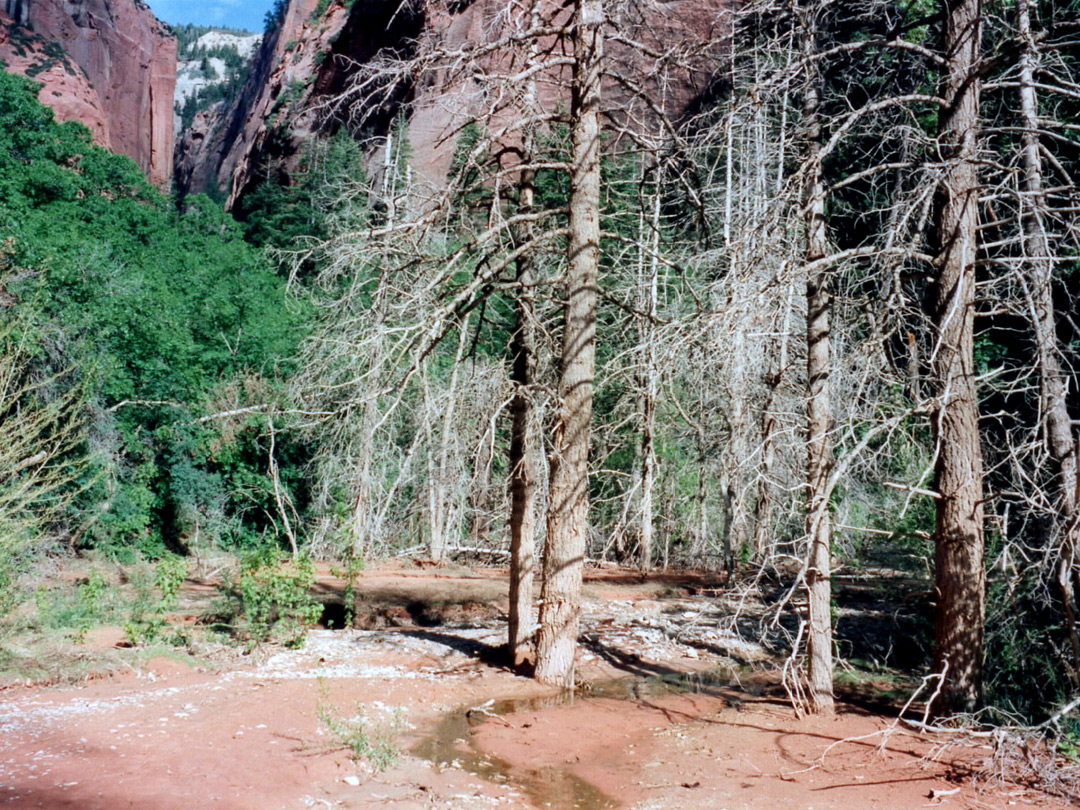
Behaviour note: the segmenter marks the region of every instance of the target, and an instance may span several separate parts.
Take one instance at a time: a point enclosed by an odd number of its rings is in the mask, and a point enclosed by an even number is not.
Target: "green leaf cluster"
[[[135,551],[157,558],[167,546],[183,552],[193,537],[230,540],[273,530],[272,520],[258,507],[270,490],[261,435],[265,420],[224,422],[204,416],[273,400],[283,357],[292,357],[303,334],[303,316],[285,308],[284,283],[261,252],[245,241],[242,227],[205,195],[189,196],[180,208],[147,182],[134,162],[93,145],[86,129],[74,123],[58,124],[35,97],[36,86],[20,77],[0,72],[0,226],[11,271],[5,289],[15,311],[37,335],[37,349],[29,360],[44,374],[73,368],[69,385],[85,386],[92,430],[82,451],[91,461],[81,498],[68,516],[69,528],[83,544],[105,547],[123,556]]]

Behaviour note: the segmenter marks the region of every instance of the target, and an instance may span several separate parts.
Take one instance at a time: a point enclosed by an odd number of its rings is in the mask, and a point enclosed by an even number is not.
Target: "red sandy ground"
[[[891,721],[843,706],[836,718],[797,718],[781,701],[724,688],[705,694],[622,699],[577,699],[573,705],[525,708],[503,717],[486,718],[486,700],[551,694],[534,683],[452,646],[454,632],[484,644],[498,644],[501,624],[467,630],[417,629],[314,631],[301,651],[270,650],[198,666],[157,658],[139,670],[98,679],[77,687],[9,687],[0,692],[0,806],[57,810],[298,810],[302,808],[365,808],[483,810],[490,808],[754,810],[857,810],[875,808],[1061,808],[1067,805],[1007,783],[977,789],[961,774],[989,753],[974,746],[937,749],[933,739],[888,730]],[[404,753],[394,767],[376,774],[335,745],[318,717],[320,705],[345,718],[361,710],[372,725],[399,723],[398,738]],[[450,739],[435,763],[409,752],[435,734],[447,713],[469,707],[479,722],[456,744]],[[366,575],[361,588],[374,586],[438,588],[433,579],[392,574]],[[591,658],[582,662],[584,677],[595,682],[617,673]],[[468,772],[484,754],[498,755],[496,773],[486,778]],[[653,596],[612,587],[605,598]],[[567,786],[584,782],[585,792],[571,795]]]

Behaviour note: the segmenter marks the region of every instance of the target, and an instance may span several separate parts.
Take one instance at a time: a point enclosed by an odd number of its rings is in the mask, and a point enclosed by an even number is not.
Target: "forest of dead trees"
[[[540,2],[501,5],[483,41],[448,48],[438,33],[360,68],[339,110],[361,121],[434,75],[457,93],[455,158],[445,187],[427,186],[409,171],[407,117],[385,140],[376,178],[337,233],[295,259],[314,266],[321,315],[295,395],[319,416],[321,479],[348,505],[332,524],[359,555],[400,546],[403,527],[437,561],[455,549],[509,551],[512,576],[510,648],[522,655],[535,573],[540,575],[536,675],[544,682],[571,685],[582,564],[588,559],[731,569],[736,561],[783,570],[805,593],[806,701],[821,712],[832,706],[831,567],[863,559],[933,569],[936,619],[931,672],[939,674],[938,711],[973,710],[983,696],[987,584],[1054,623],[1060,683],[1074,683],[1079,669],[1074,593],[1077,526],[1074,217],[1077,10],[1066,4],[754,2],[721,9],[707,37],[665,37],[647,11],[632,4],[579,0],[571,10]]]
[[[332,115],[367,147],[366,171],[340,171],[338,138],[313,146],[304,168],[319,229],[271,246],[310,325],[271,407],[265,386],[217,400],[217,417],[252,419],[268,457],[264,528],[295,553],[368,559],[405,551],[439,562],[461,554],[510,565],[509,652],[518,663],[535,654],[535,676],[544,683],[573,686],[583,564],[608,559],[650,570],[681,565],[728,572],[735,581],[775,575],[798,600],[801,627],[792,640],[804,670],[793,693],[814,712],[833,710],[833,567],[894,569],[932,578],[932,688],[936,713],[970,712],[987,703],[1035,720],[1080,687],[1078,453],[1078,190],[1072,174],[1080,169],[1080,7],[1071,2],[753,0],[709,10],[708,30],[675,35],[652,7],[609,0],[492,3],[483,40],[450,46],[438,27],[357,69]],[[420,103],[446,105],[452,162],[446,182],[432,182],[412,169],[408,121]],[[195,526],[206,532],[222,502],[192,506]],[[450,19],[457,4],[428,0],[427,20]],[[443,92],[435,101],[418,90],[437,81]],[[173,543],[190,545],[190,527]]]

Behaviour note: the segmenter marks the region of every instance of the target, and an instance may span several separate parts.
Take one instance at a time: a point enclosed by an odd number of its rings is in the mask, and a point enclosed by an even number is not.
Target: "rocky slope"
[[[190,26],[183,26],[176,30],[179,45],[177,75],[174,98],[176,112],[175,131],[178,135],[188,126],[196,113],[223,99],[231,99],[245,80],[250,63],[262,39],[262,35],[257,33],[243,34],[211,29],[191,39],[200,29]]]
[[[318,104],[341,91],[351,65],[371,59],[380,48],[420,34],[415,15],[402,5],[402,13],[395,15],[400,4],[386,0],[356,0],[348,7],[339,0],[291,0],[277,29],[265,37],[254,60],[244,88],[234,101],[200,113],[176,145],[176,184],[181,193],[216,189],[228,193],[230,205],[257,178],[262,164],[281,159],[293,162],[299,155],[303,144],[327,123]]]
[[[39,99],[54,109],[60,120],[76,120],[88,125],[99,144],[135,159],[155,185],[166,186],[172,178],[173,95],[176,78],[176,43],[166,27],[157,20],[146,5],[136,0],[0,0],[0,55],[9,70],[27,75],[42,83]]]
[[[491,0],[457,3],[441,16],[427,19],[423,10],[394,0],[355,0],[350,5],[337,0],[291,0],[279,29],[265,38],[242,93],[233,103],[201,113],[177,144],[177,186],[181,192],[217,189],[229,194],[230,205],[263,175],[263,166],[273,164],[286,175],[295,167],[306,140],[351,121],[350,111],[336,104],[357,69],[386,49],[415,54],[435,45],[450,48],[492,40],[498,15],[506,4]],[[723,42],[723,21],[727,0],[677,0],[664,4],[648,4],[635,18],[624,20],[621,27],[637,40],[662,52],[673,42],[700,48],[664,85],[651,87],[649,60],[637,49],[611,42],[609,53],[614,72],[636,79],[648,92],[634,96],[626,83],[611,79],[604,88],[612,114],[621,122],[656,120],[649,104],[681,115],[709,90],[711,71]],[[400,102],[410,101],[409,134],[415,176],[437,186],[445,176],[456,140],[455,135],[465,121],[480,114],[483,102],[469,77],[449,70],[426,74],[421,84],[403,87],[399,97],[378,114],[365,119],[364,135],[380,135],[387,130]],[[550,107],[567,101],[551,83],[543,101]]]

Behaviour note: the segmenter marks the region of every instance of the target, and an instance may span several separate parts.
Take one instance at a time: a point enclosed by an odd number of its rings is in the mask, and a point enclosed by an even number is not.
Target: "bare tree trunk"
[[[361,425],[358,464],[352,508],[350,555],[354,560],[362,559],[372,544],[374,529],[372,518],[374,507],[372,500],[372,466],[375,443],[374,436],[379,415],[378,384],[383,355],[383,345],[380,339],[371,349]],[[385,320],[386,296],[384,278],[381,273],[376,291],[372,317],[376,327]]]
[[[658,165],[655,181],[656,185],[648,242],[650,250],[648,278],[643,272],[641,281],[644,288],[642,325],[640,337],[642,344],[643,385],[641,415],[641,499],[640,566],[642,571],[649,571],[653,564],[654,534],[654,494],[656,471],[655,428],[655,417],[658,392],[658,374],[655,349],[659,267],[659,239],[661,204],[660,193],[662,179]],[[645,241],[643,232],[640,238]]]
[[[570,117],[572,138],[565,310],[558,392],[558,408],[553,438],[546,549],[540,611],[536,677],[539,682],[571,688],[574,684],[574,665],[579,622],[582,569],[586,545],[588,494],[588,459],[594,385],[600,225],[600,72],[603,50],[603,0],[576,0],[573,30],[574,60]]]
[[[535,355],[534,300],[526,285],[519,289],[517,323],[512,342],[513,364],[512,374],[515,391],[510,406],[512,422],[509,456],[511,505],[510,526],[511,541],[509,636],[508,643],[512,664],[517,667],[523,663],[529,650],[529,628],[532,622],[535,529],[534,506],[536,483],[534,477],[536,447],[532,421],[532,395],[529,389],[534,377]],[[531,282],[531,261],[523,258],[518,267],[518,279],[524,286]]]
[[[936,211],[938,275],[932,290],[931,312],[935,341],[930,371],[937,399],[934,423],[937,458],[935,472],[937,513],[935,535],[935,582],[937,601],[934,668],[948,673],[934,710],[938,713],[973,710],[981,692],[985,604],[983,475],[974,366],[974,308],[976,275],[979,177],[976,162],[981,80],[977,72],[980,55],[981,0],[945,0],[944,71],[940,93],[947,103],[939,118],[939,149],[947,162]]]
[[[730,473],[726,470],[721,473],[719,480],[719,488],[721,496],[721,554],[729,571],[733,570],[734,564],[735,548],[732,541],[732,535],[734,519],[733,508],[734,497]],[[740,546],[739,553],[743,552]]]
[[[425,493],[427,502],[428,542],[429,557],[434,560],[440,560],[444,549],[441,531],[441,504],[438,476],[438,468],[435,452],[434,430],[432,423],[435,408],[430,389],[426,364],[422,364],[419,373],[422,395],[422,415],[423,423],[426,477]]]
[[[362,559],[372,543],[373,525],[371,518],[375,507],[372,501],[372,464],[375,445],[374,434],[379,414],[379,403],[376,395],[379,385],[380,366],[383,359],[383,343],[381,339],[374,344],[370,355],[367,387],[361,423],[359,454],[352,507],[350,555],[355,559]],[[382,197],[387,207],[387,226],[392,227],[396,218],[395,198],[397,193],[397,180],[395,168],[393,126],[386,134],[383,154],[382,177]],[[387,311],[385,272],[385,267],[378,280],[372,315],[376,327],[385,320]],[[384,263],[390,263],[384,254]]]
[[[509,408],[512,415],[509,463],[511,505],[510,526],[510,566],[508,651],[514,667],[524,664],[530,647],[529,628],[532,622],[535,528],[534,506],[536,483],[534,479],[536,444],[532,428],[533,412],[531,387],[534,381],[536,357],[535,306],[533,288],[533,254],[527,251],[517,261],[516,323],[511,343],[513,395]],[[534,206],[535,176],[534,169],[526,168],[521,174],[519,192],[519,212],[528,214]],[[527,164],[533,160],[533,139],[531,131],[525,137],[523,160]],[[520,240],[527,242],[533,237],[531,225],[521,227]],[[530,97],[536,88],[530,87]]]
[[[273,421],[274,414],[272,410],[267,416],[267,432],[269,440],[268,457],[268,470],[271,477],[277,509],[281,518],[283,530],[290,545],[291,556],[295,561],[298,556],[298,549],[296,536],[289,518],[289,512],[296,514],[295,508],[288,493],[282,486],[280,480],[280,473],[275,450],[275,441],[276,431]]]
[[[450,373],[446,395],[446,403],[441,412],[441,424],[437,439],[437,447],[432,446],[436,439],[431,423],[435,415],[436,406],[431,399],[426,377],[424,381],[425,409],[425,427],[428,439],[428,466],[429,556],[433,562],[442,563],[449,547],[450,533],[454,527],[455,506],[450,479],[451,446],[454,441],[454,419],[456,412],[458,379],[468,341],[469,319],[467,315],[459,325],[459,339],[457,351]]]
[[[819,261],[826,256],[824,188],[821,163],[820,74],[812,57],[816,49],[815,10],[804,11],[803,33],[808,65],[803,111],[806,129],[806,177],[803,195],[805,235],[805,260],[810,268],[806,281],[807,311],[806,331],[807,353],[807,471],[806,530],[810,547],[805,579],[808,592],[809,630],[807,639],[809,694],[811,711],[830,714],[833,710],[832,680],[833,676],[831,607],[831,524],[828,499],[828,480],[831,467],[830,424],[831,418],[830,361],[830,270]]]
[[[730,395],[729,430],[729,440],[724,455],[724,470],[721,486],[725,508],[724,555],[729,556],[743,552],[753,538],[750,523],[751,517],[747,509],[749,486],[746,466],[752,452],[753,441],[750,437],[749,419],[747,413],[751,394],[750,375],[748,368],[749,346],[742,328],[738,328],[734,336],[729,376]],[[763,562],[768,558],[771,548],[758,549],[753,547],[752,551],[756,561]]]
[[[709,525],[707,474],[707,460],[704,450],[699,450],[698,458],[697,519],[698,524],[694,543],[693,556],[697,557],[708,553]],[[724,568],[730,572],[731,566],[731,560],[726,558],[722,561]]]
[[[494,451],[494,430],[489,420],[485,420],[484,428],[480,433],[472,479],[468,497],[470,510],[469,527],[470,544],[475,548],[485,548],[489,546],[493,507],[491,500],[491,469]]]
[[[794,288],[789,285],[784,317],[780,333],[778,350],[773,354],[769,370],[766,375],[766,399],[762,406],[762,457],[758,495],[754,510],[754,525],[753,548],[764,549],[771,545],[773,496],[772,476],[776,458],[776,436],[779,426],[775,404],[788,363],[788,348]]]
[[[1036,364],[1039,374],[1046,447],[1057,469],[1057,511],[1053,529],[1059,550],[1058,579],[1073,658],[1071,677],[1075,687],[1080,677],[1080,638],[1077,631],[1076,598],[1073,587],[1073,576],[1080,533],[1076,506],[1080,484],[1078,477],[1078,447],[1073,437],[1067,403],[1068,388],[1066,375],[1063,370],[1056,332],[1052,283],[1053,268],[1045,218],[1047,208],[1043,185],[1043,168],[1040,154],[1038,100],[1035,83],[1038,58],[1031,25],[1031,13],[1028,0],[1017,0],[1019,35],[1024,49],[1020,60],[1020,97],[1023,128],[1021,186],[1026,204],[1022,221],[1026,290],[1035,343]]]

